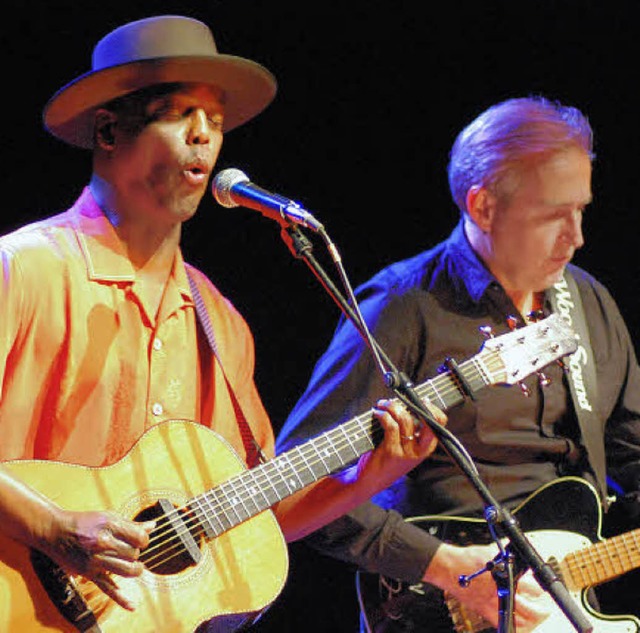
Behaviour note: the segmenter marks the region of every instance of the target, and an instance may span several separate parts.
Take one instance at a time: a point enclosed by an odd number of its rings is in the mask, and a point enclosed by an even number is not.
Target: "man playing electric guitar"
[[[549,563],[568,588],[571,595],[596,633],[639,633],[640,619],[630,615],[608,615],[600,613],[592,591],[593,587],[640,567],[640,528],[606,539],[601,536],[602,510],[596,489],[580,477],[562,477],[542,487],[516,508],[514,514],[521,528],[543,559]],[[367,630],[397,633],[426,626],[429,631],[448,633],[477,633],[494,629],[488,621],[466,607],[460,600],[424,583],[401,583],[394,579],[359,571],[357,575],[357,592]],[[436,517],[409,517],[408,521],[442,540],[459,546],[490,543],[492,539],[485,520],[480,517],[458,517],[441,515]],[[560,610],[552,607],[553,614],[536,628],[536,633],[555,633],[566,629],[566,622]]]
[[[448,238],[427,251],[388,266],[358,289],[359,303],[375,337],[395,365],[416,384],[436,370],[445,358],[465,358],[478,343],[480,328],[488,337],[521,325],[541,314],[556,312],[572,324],[580,337],[578,351],[567,362],[567,373],[559,365],[524,381],[523,390],[481,392],[448,413],[448,428],[469,451],[483,480],[498,500],[513,509],[541,487],[563,476],[577,476],[594,486],[607,515],[620,514],[623,506],[633,507],[640,484],[640,372],[630,335],[613,298],[603,285],[569,261],[584,243],[582,227],[586,207],[591,203],[593,144],[591,125],[581,111],[537,96],[505,100],[486,110],[464,128],[453,145],[448,171],[451,192],[461,218]],[[482,499],[450,456],[439,446],[434,455],[370,501],[312,535],[306,542],[322,552],[404,585],[424,582],[439,588],[495,629],[499,623],[496,585],[490,573],[479,574],[466,588],[458,583],[459,576],[479,572],[496,553],[495,546],[469,542],[447,542],[403,518],[422,516],[482,516]],[[382,391],[376,367],[350,323],[341,323],[277,440],[277,451],[285,450],[327,428],[379,397]],[[515,622],[519,633],[532,631],[558,607],[528,572],[517,583]],[[635,571],[596,588],[602,612],[637,613],[640,606],[634,591],[605,592],[612,583],[633,582]],[[404,619],[401,608],[394,613],[400,631],[431,631],[430,623]],[[609,509],[609,486],[613,486],[620,499]],[[567,619],[559,630],[573,631]]]

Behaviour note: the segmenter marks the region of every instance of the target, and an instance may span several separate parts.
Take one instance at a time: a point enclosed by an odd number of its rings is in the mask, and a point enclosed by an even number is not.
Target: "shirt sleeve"
[[[373,356],[351,323],[342,319],[325,353],[316,364],[307,388],[289,416],[278,436],[275,452],[279,454],[318,434],[370,409],[379,398],[395,396],[387,386]],[[405,521],[398,512],[369,501],[307,537],[308,544],[316,550],[366,570],[411,582],[420,580],[440,541],[423,530]],[[374,280],[358,290],[360,308],[375,338],[396,367],[411,376],[418,340],[425,335],[425,326],[416,303],[408,293],[396,292],[392,284]]]
[[[276,443],[276,452],[280,453],[293,447],[310,438],[371,409],[380,398],[389,398],[395,395],[388,386],[374,355],[351,323],[342,318],[327,349],[316,364],[307,387],[282,427]],[[383,283],[374,280],[357,290],[358,300],[362,314],[376,341],[395,367],[412,377],[418,341],[425,336],[425,327],[417,305],[410,294],[395,292],[392,283]]]
[[[385,510],[370,500],[307,537],[306,542],[315,549],[366,571],[380,574],[412,583],[419,582],[422,578],[429,562],[440,544],[439,540],[432,536],[428,532],[409,523],[395,510]]]

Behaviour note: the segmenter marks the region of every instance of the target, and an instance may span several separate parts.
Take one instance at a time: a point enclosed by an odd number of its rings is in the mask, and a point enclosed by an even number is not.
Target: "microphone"
[[[315,231],[321,231],[325,228],[314,216],[303,208],[296,202],[279,195],[267,191],[252,183],[246,175],[241,170],[234,168],[229,168],[218,173],[212,181],[212,192],[215,199],[221,206],[229,208],[243,206],[259,211],[262,215],[280,222],[283,220],[304,226]]]

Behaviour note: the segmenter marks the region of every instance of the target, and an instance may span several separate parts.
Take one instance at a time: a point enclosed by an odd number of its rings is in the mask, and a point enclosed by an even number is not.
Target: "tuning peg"
[[[517,329],[520,323],[520,319],[515,316],[511,315],[506,318],[506,320],[507,324],[510,330],[514,330]]]
[[[480,333],[487,339],[494,338],[495,335],[492,327],[490,326],[486,325],[484,326],[480,326],[479,329]]]
[[[543,310],[538,309],[536,310],[531,311],[527,314],[527,318],[530,320],[528,321],[537,322],[544,318],[544,314]]]
[[[570,370],[569,366],[565,363],[563,359],[560,359],[555,362],[560,366],[564,374],[569,374]]]
[[[538,375],[539,383],[542,387],[546,387],[550,385],[552,381],[551,380],[544,372],[540,371],[535,373]]]
[[[518,383],[524,396],[526,397],[530,397],[531,394],[529,389],[524,382],[520,382]]]

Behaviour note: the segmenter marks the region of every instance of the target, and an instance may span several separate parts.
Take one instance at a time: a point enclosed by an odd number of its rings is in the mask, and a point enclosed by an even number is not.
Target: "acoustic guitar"
[[[325,476],[343,469],[379,443],[384,433],[370,410],[252,469],[248,469],[228,443],[216,433],[193,421],[168,420],[149,429],[123,458],[110,466],[95,468],[50,461],[24,460],[5,462],[7,467],[32,487],[69,510],[108,510],[138,521],[156,519],[157,525],[140,557],[146,569],[135,579],[117,578],[117,582],[137,607],[133,612],[122,609],[85,578],[67,573],[42,554],[0,535],[0,633],[76,632],[97,633],[189,633],[205,622],[207,633],[235,631],[250,625],[281,593],[288,571],[287,546],[270,507]],[[415,387],[418,395],[445,410],[462,402],[469,387],[476,391],[491,385],[513,385],[577,349],[574,331],[556,314],[543,320],[485,341],[477,355]]]

